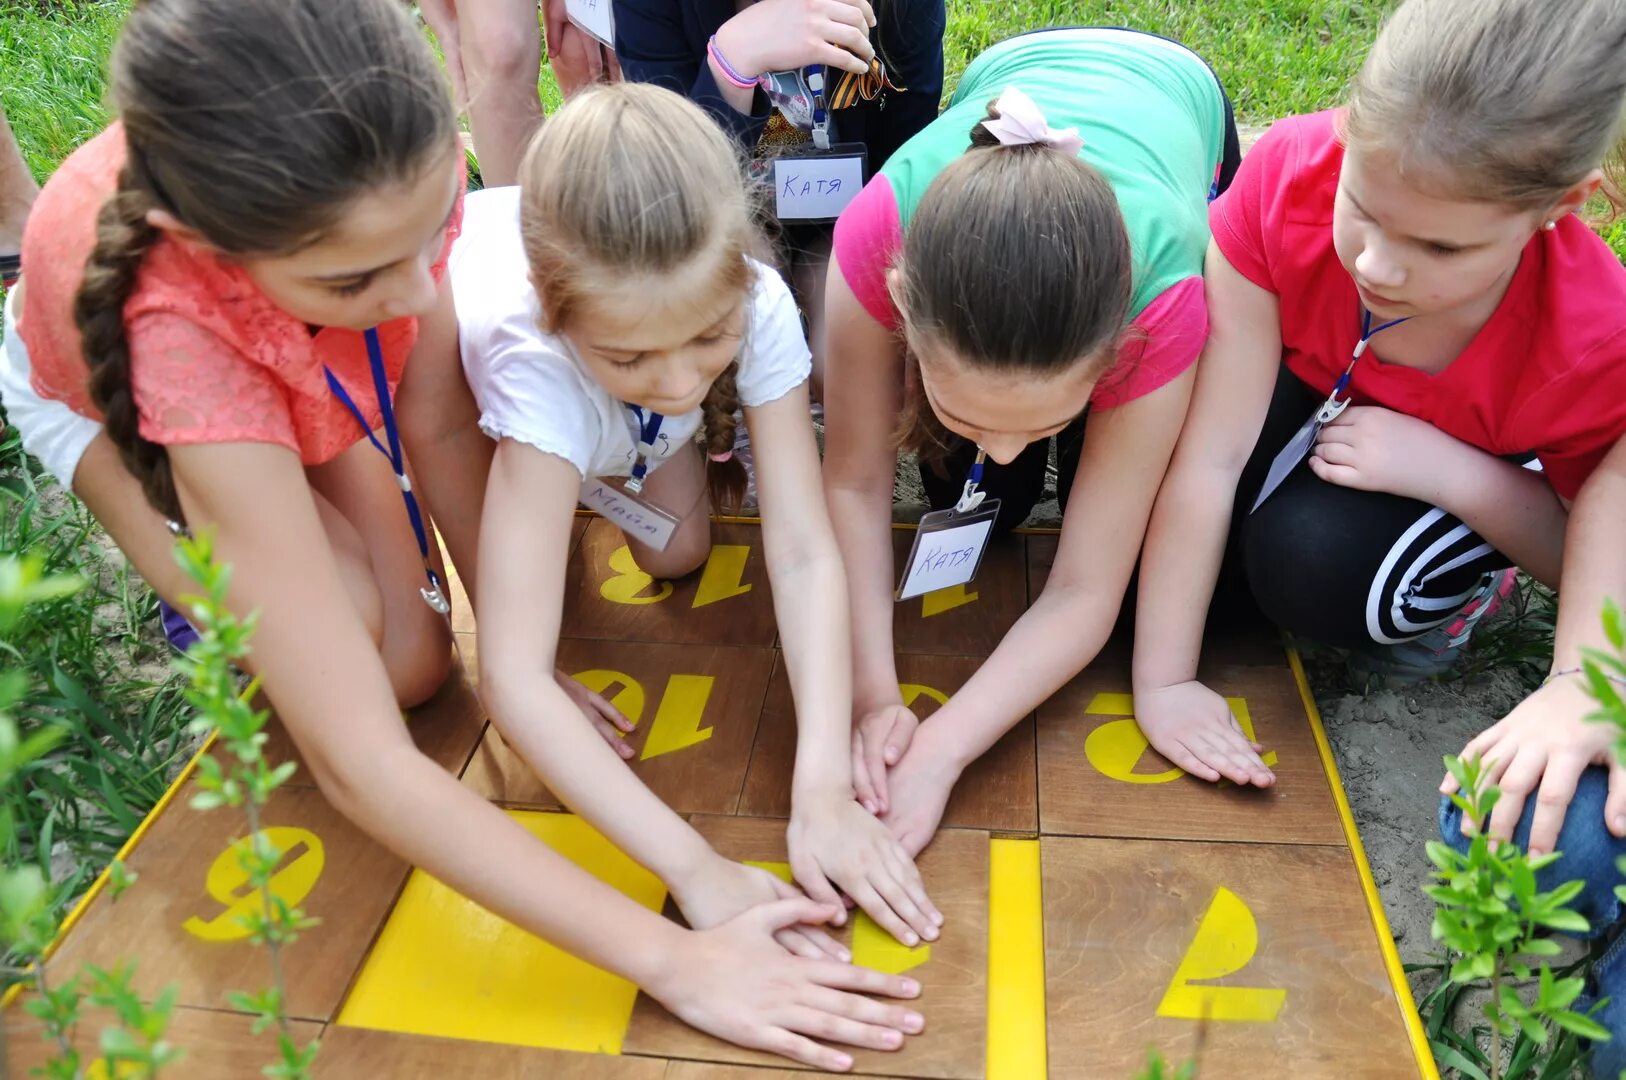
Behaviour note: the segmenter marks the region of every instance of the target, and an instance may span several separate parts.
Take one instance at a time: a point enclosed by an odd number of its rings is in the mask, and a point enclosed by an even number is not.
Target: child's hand
[[[800,890],[765,870],[717,856],[687,882],[673,882],[673,895],[690,926],[697,930],[710,929],[756,906],[804,896]],[[809,959],[833,959],[849,963],[852,954],[826,932],[813,925],[790,925],[777,930],[773,937],[790,953]]]
[[[901,942],[911,947],[938,938],[942,917],[928,897],[912,859],[883,823],[854,801],[847,792],[839,791],[796,800],[787,836],[790,859],[795,878],[816,901],[840,904],[832,883],[852,898],[871,918]],[[844,921],[844,914],[835,917],[838,924]]]
[[[962,771],[949,755],[940,751],[929,737],[932,727],[923,726],[899,761],[888,773],[890,799],[883,820],[911,858],[927,846],[935,834],[945,811],[951,792]]]
[[[1423,420],[1376,406],[1352,406],[1321,429],[1308,462],[1313,473],[1324,481],[1351,488],[1395,494],[1439,505],[1446,504],[1445,481],[1454,473],[1447,460],[1467,445]]]
[[[592,691],[557,668],[555,674],[556,681],[589,721],[623,760],[630,760],[634,754],[634,749],[621,735],[634,731],[635,725],[601,695]]]
[[[1609,791],[1604,810],[1606,828],[1616,837],[1626,836],[1626,771],[1611,752],[1617,733],[1608,725],[1585,720],[1597,705],[1587,694],[1580,675],[1561,676],[1532,693],[1506,717],[1467,743],[1459,757],[1479,757],[1486,763],[1488,782],[1500,786],[1501,796],[1490,814],[1488,834],[1498,840],[1509,840],[1521,818],[1528,796],[1536,792],[1537,802],[1527,845],[1531,855],[1553,852],[1580,776],[1590,764],[1608,764]],[[1454,778],[1447,774],[1440,787],[1441,794],[1453,794],[1459,789]],[[1465,815],[1461,829],[1470,836],[1473,824]]]
[[[1224,698],[1196,680],[1148,691],[1137,691],[1134,698],[1136,722],[1152,747],[1170,762],[1193,775],[1212,782],[1225,778],[1241,785],[1252,784],[1261,788],[1273,785],[1276,778],[1260,756],[1263,748],[1246,737]]]
[[[913,712],[901,703],[876,709],[854,723],[852,761],[855,793],[861,805],[872,814],[883,815],[888,811],[888,770],[899,762],[908,748],[919,723]]]
[[[851,1056],[814,1041],[809,1036],[874,1050],[897,1050],[905,1035],[923,1031],[924,1019],[912,1009],[873,1000],[863,994],[901,999],[918,997],[918,982],[830,960],[809,960],[787,954],[773,940],[774,933],[792,925],[827,922],[839,908],[801,898],[755,907],[714,928],[685,935],[682,946],[672,951],[664,970],[643,988],[687,1024],[739,1045],[775,1053],[813,1067],[846,1072],[853,1064]]]
[[[875,54],[868,35],[876,20],[869,0],[759,0],[729,19],[716,33],[718,49],[736,71],[751,78],[772,71],[796,69],[814,63],[864,74]]]

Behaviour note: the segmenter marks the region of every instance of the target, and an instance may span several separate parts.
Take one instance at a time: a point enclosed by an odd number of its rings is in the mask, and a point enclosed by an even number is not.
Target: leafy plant
[[[227,995],[232,1007],[255,1015],[254,1034],[277,1027],[280,1061],[265,1068],[265,1075],[280,1080],[307,1080],[320,1044],[314,1040],[302,1049],[293,1038],[286,1010],[286,982],[283,971],[283,948],[316,922],[272,891],[271,879],[283,854],[271,843],[262,827],[262,810],[275,790],[291,777],[297,766],[292,761],[272,768],[263,755],[268,710],[255,709],[252,700],[260,687],[257,678],[240,688],[233,666],[248,655],[257,616],[239,619],[224,604],[232,572],[214,559],[211,535],[181,539],[175,553],[182,568],[202,587],[203,594],[187,598],[191,620],[199,638],[176,666],[189,677],[188,701],[197,709],[194,732],[217,731],[228,762],[206,755],[199,760],[193,808],[205,811],[224,806],[243,810],[249,829],[249,841],[235,845],[239,864],[261,901],[259,909],[239,917],[252,942],[267,947],[273,986],[257,992],[233,992]]]
[[[1176,1067],[1168,1065],[1155,1047],[1148,1050],[1148,1063],[1146,1068],[1136,1076],[1135,1080],[1197,1080],[1197,1060],[1193,1058]]]
[[[1557,852],[1532,858],[1512,842],[1492,845],[1483,828],[1500,795],[1478,760],[1447,757],[1444,762],[1460,788],[1450,799],[1477,828],[1467,853],[1435,840],[1426,844],[1436,883],[1423,889],[1437,904],[1432,934],[1454,957],[1445,973],[1449,985],[1488,987],[1489,996],[1482,1009],[1488,1028],[1489,1052],[1483,1069],[1465,1054],[1462,1042],[1434,1044],[1441,1061],[1469,1077],[1500,1080],[1504,1073],[1503,1041],[1522,1037],[1538,1049],[1547,1047],[1555,1029],[1593,1040],[1607,1040],[1611,1034],[1588,1015],[1569,1008],[1586,988],[1584,975],[1555,976],[1545,960],[1561,954],[1561,947],[1545,935],[1551,932],[1584,933],[1590,928],[1585,918],[1568,907],[1585,885],[1573,880],[1545,893],[1537,889],[1536,873],[1560,859]],[[1518,984],[1534,982],[1535,993],[1521,996]]]

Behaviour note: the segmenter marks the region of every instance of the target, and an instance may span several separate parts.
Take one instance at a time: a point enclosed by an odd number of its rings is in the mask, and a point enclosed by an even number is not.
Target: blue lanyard
[[[806,77],[809,88],[813,95],[812,108],[813,123],[812,138],[816,148],[820,150],[828,150],[830,146],[826,106],[824,68],[819,64],[811,64],[806,69]]]
[[[1391,320],[1373,328],[1371,312],[1363,308],[1360,338],[1353,351],[1351,360],[1342,374],[1338,378],[1321,411],[1322,423],[1329,422],[1342,412],[1348,399],[1340,400],[1340,396],[1348,390],[1354,369],[1365,352],[1372,337],[1381,332],[1407,321],[1410,316]]]
[[[663,415],[652,411],[646,415],[641,407],[627,405],[639,424],[639,443],[630,479],[626,486],[627,491],[635,495],[640,493],[649,470],[648,455],[654,452],[656,439],[664,420]]]
[[[954,508],[956,513],[966,513],[975,509],[983,500],[984,494],[977,490],[983,478],[986,452],[979,446],[973,463],[968,470],[968,475],[959,500]]]
[[[419,590],[425,602],[441,615],[449,614],[450,607],[440,580],[431,563],[427,532],[408,476],[390,395],[379,337],[376,328],[365,331],[365,338],[374,385],[388,442],[388,448],[378,440],[363,414],[332,370],[324,365],[324,374],[332,392],[349,411],[373,446],[388,459],[395,474],[418,545],[429,588]]]

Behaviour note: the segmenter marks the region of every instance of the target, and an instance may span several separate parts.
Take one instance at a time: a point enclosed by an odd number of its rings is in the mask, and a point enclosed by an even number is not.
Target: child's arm
[[[482,906],[583,958],[643,986],[685,1020],[723,1037],[825,1068],[846,1068],[851,1060],[804,1037],[814,1033],[882,1049],[898,1045],[898,1031],[920,1029],[918,1016],[831,988],[909,997],[919,992],[914,983],[841,965],[796,959],[773,945],[768,936],[782,924],[834,915],[804,900],[758,909],[706,933],[684,931],[603,884],[545,846],[418,751],[407,734],[377,650],[348,596],[297,457],[283,448],[258,444],[171,447],[178,490],[193,529],[215,529],[217,554],[234,569],[228,602],[235,613],[260,612],[252,659],[270,698],[329,802],[371,836]]]
[[[853,730],[875,730],[874,744],[883,745],[897,717],[909,732],[915,726],[899,692],[893,641],[893,560],[891,511],[898,456],[892,431],[903,405],[903,353],[896,335],[870,315],[852,292],[837,258],[830,259],[825,298],[827,344],[825,385],[826,431],[823,479],[828,508],[844,563],[852,624]],[[861,802],[876,812],[884,811],[885,762],[868,763],[862,752],[854,752],[853,781]]]
[[[937,938],[941,916],[928,899],[913,861],[878,819],[854,801],[851,767],[851,701],[850,624],[842,562],[820,487],[818,450],[809,419],[806,383],[776,400],[745,410],[757,471],[764,545],[798,724],[789,843],[791,865],[797,879],[817,901],[840,903],[831,881],[899,940],[910,946]]]
[[[964,768],[986,751],[1014,724],[1041,704],[1094,658],[1114,626],[1145,533],[1146,524],[1185,415],[1195,375],[1192,368],[1156,390],[1121,406],[1091,415],[1070,503],[1076,509],[1064,523],[1058,555],[1044,591],[962,689],[919,730],[890,777],[891,805],[887,820],[908,850],[919,851],[935,832],[951,788]]]
[[[1268,411],[1281,356],[1278,298],[1241,275],[1212,243],[1205,264],[1205,290],[1210,321],[1209,338],[1197,366],[1197,380],[1191,407],[1151,519],[1141,566],[1133,665],[1136,720],[1154,748],[1180,768],[1205,779],[1269,785],[1275,779],[1242,732],[1222,697],[1196,681],[1205,620],[1223,557],[1236,488]]]
[[[1561,570],[1568,512],[1542,473],[1527,469],[1457,439],[1424,420],[1379,407],[1350,407],[1321,431],[1308,466],[1322,480],[1345,487],[1396,494],[1440,507],[1457,517],[1538,580],[1556,586]]]
[[[1626,520],[1626,438],[1622,438],[1589,478],[1569,514],[1551,678],[1503,719],[1470,741],[1459,756],[1495,759],[1505,766],[1499,784],[1503,795],[1490,815],[1489,834],[1501,840],[1510,838],[1532,793],[1539,797],[1528,840],[1531,854],[1553,852],[1580,776],[1589,764],[1606,765],[1610,770],[1609,794],[1605,806],[1605,825],[1612,835],[1626,838],[1626,770],[1612,752],[1617,733],[1611,726],[1586,720],[1598,705],[1586,692],[1584,678],[1578,673],[1584,648],[1609,649],[1600,618],[1605,598],[1626,605],[1626,545],[1619,542],[1620,523]],[[1441,793],[1454,793],[1458,786],[1449,774],[1442,783]]]

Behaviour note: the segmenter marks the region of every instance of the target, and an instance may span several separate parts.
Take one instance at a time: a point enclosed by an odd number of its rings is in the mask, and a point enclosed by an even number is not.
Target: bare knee
[[[540,71],[540,29],[533,27],[531,33],[515,33],[513,27],[502,20],[482,20],[471,28],[472,32],[465,41],[465,64],[473,81],[509,86],[520,84],[528,86],[533,96]]]
[[[453,666],[450,634],[442,619],[425,607],[426,613],[434,616],[433,620],[414,620],[417,624],[401,633],[391,633],[381,649],[387,673],[398,702],[402,708],[412,708],[423,704],[434,696],[450,675]]]
[[[634,553],[638,566],[653,577],[670,580],[684,577],[700,569],[709,558],[711,547],[709,527],[704,529],[679,529],[665,550],[640,549]]]

